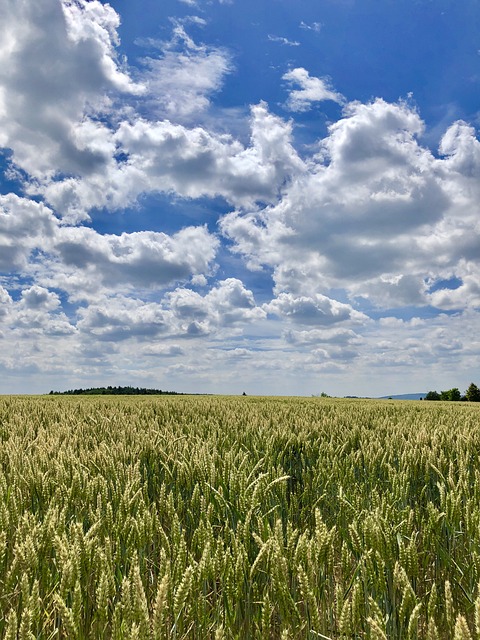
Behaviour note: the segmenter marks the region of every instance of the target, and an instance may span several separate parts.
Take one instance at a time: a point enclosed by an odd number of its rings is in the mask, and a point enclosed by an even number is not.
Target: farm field
[[[277,639],[329,638],[474,640],[480,638],[480,406],[473,404],[291,398],[175,397],[53,397],[0,397],[0,638],[27,639]]]

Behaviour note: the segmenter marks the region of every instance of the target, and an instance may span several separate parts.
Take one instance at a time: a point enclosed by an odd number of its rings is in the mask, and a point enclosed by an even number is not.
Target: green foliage
[[[480,402],[480,389],[472,382],[463,397],[458,388],[453,388],[439,393],[435,391],[430,391],[425,395],[425,400],[438,401],[438,400],[447,401],[457,401],[466,400],[472,402]]]
[[[49,395],[184,395],[177,392],[171,391],[165,391],[154,389],[141,388],[129,386],[109,386],[105,387],[88,388],[84,389],[82,388],[69,390],[62,392],[54,391],[50,391]]]
[[[468,388],[466,392],[466,397],[467,401],[472,402],[480,402],[480,390],[477,385],[476,385],[472,382]]]
[[[452,401],[460,401],[461,399],[461,394],[458,388],[453,388],[451,389],[446,391],[442,391],[440,394],[440,398],[441,400]]]
[[[187,397],[57,397],[0,399],[0,638],[140,640],[221,639],[372,639],[477,638],[480,630],[480,469],[480,408],[466,403],[390,403],[385,401]]]

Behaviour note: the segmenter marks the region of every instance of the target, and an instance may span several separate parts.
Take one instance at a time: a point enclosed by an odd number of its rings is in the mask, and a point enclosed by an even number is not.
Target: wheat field
[[[1,397],[0,410],[0,637],[8,639],[251,639],[356,638],[375,639],[480,639],[480,407],[473,404],[287,398],[177,397],[56,397]]]

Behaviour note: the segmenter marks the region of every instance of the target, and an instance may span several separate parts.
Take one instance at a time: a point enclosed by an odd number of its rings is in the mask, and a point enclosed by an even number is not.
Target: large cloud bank
[[[436,150],[423,142],[425,125],[416,109],[406,102],[348,102],[327,80],[313,77],[304,68],[293,68],[278,77],[288,91],[284,105],[291,113],[303,113],[326,100],[342,105],[342,115],[308,151],[295,146],[294,121],[274,113],[265,102],[251,105],[245,136],[224,132],[208,114],[226,76],[236,71],[228,50],[196,43],[188,34],[189,23],[202,23],[200,18],[174,23],[171,40],[158,43],[141,68],[133,68],[117,54],[119,17],[112,7],[95,0],[4,1],[0,10],[0,146],[5,150],[7,178],[19,187],[0,196],[0,330],[4,345],[0,365],[13,376],[42,371],[75,380],[116,379],[126,370],[139,381],[162,375],[174,383],[185,380],[211,388],[233,389],[240,374],[253,381],[268,378],[264,392],[285,392],[293,379],[317,374],[352,376],[368,371],[381,377],[381,367],[404,371],[453,363],[458,369],[471,366],[480,350],[474,329],[480,305],[480,146],[474,129],[464,121],[451,123]],[[113,234],[95,230],[95,211],[108,211],[118,217],[126,207],[138,207],[150,193],[186,202],[222,200],[225,211],[214,224],[186,224],[174,232],[146,230]],[[271,275],[271,288],[257,296],[243,280],[255,281],[257,271]],[[275,388],[270,375],[281,370],[286,385]],[[230,261],[240,258],[244,272],[228,271]]]

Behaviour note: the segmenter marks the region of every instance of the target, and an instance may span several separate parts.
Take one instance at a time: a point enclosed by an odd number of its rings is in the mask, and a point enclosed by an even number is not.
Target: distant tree
[[[445,391],[441,391],[440,395],[440,399],[442,400],[451,401],[460,401],[461,399],[461,394],[458,388],[454,388]]]
[[[472,382],[468,388],[465,395],[466,396],[466,400],[470,402],[480,402],[480,389]]]
[[[437,401],[441,399],[440,394],[436,391],[429,391],[426,395],[424,400]]]
[[[451,402],[452,401],[461,401],[462,397],[462,395],[458,388],[452,388],[449,392]]]

